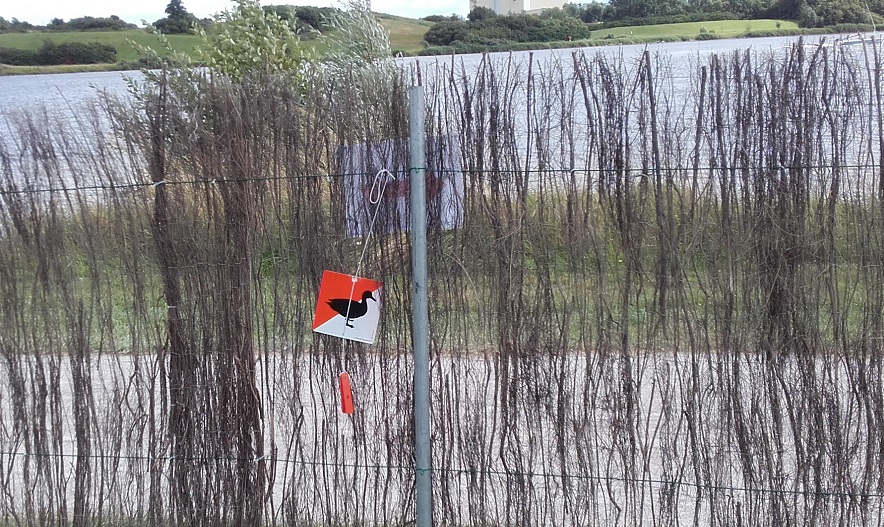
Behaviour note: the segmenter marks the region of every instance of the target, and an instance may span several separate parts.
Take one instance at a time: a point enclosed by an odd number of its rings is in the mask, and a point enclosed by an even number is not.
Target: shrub
[[[167,17],[158,20],[153,23],[154,28],[161,33],[166,34],[192,34],[195,21],[196,23],[196,18],[191,16],[191,18],[179,18],[175,19]]]
[[[427,31],[424,37],[425,41],[432,46],[445,46],[456,40],[465,40],[467,37],[468,27],[466,22],[458,21],[445,21],[437,23]]]
[[[193,34],[195,25],[199,22],[195,16],[189,12],[184,6],[181,0],[171,0],[165,9],[166,17],[155,21],[153,25],[159,33],[168,34]]]
[[[419,55],[423,56],[427,56],[450,55],[458,52],[453,46],[430,46],[420,51]]]
[[[295,15],[302,25],[308,26],[318,31],[325,29],[324,25],[326,17],[320,9],[321,8],[310,6],[300,6],[295,9]]]
[[[473,17],[474,21],[447,21],[439,22],[428,31],[424,38],[429,45],[440,46],[451,45],[459,41],[473,44],[491,41],[514,42],[549,42],[588,39],[591,34],[590,27],[575,18],[566,15],[564,11],[558,10],[547,16],[523,14],[489,17]]]
[[[35,51],[7,48],[0,48],[0,62],[11,65],[26,66],[36,66],[82,64],[113,63],[116,59],[116,49],[111,46],[97,42],[82,43],[78,42],[68,42],[59,44],[46,40],[39,49]]]
[[[847,23],[843,24],[838,24],[829,27],[833,33],[856,33],[870,31],[872,31],[876,28],[870,24],[860,24]]]
[[[790,29],[754,30],[743,35],[750,38],[771,37],[791,36],[806,35],[813,35],[828,34],[832,32],[829,28],[813,28],[809,29]]]
[[[423,16],[423,20],[436,23],[446,21],[462,21],[463,19],[460,15],[453,14],[449,16],[439,15],[432,15],[424,17]]]
[[[8,65],[21,66],[34,65],[35,57],[35,52],[33,51],[14,48],[0,48],[0,63]]]
[[[266,13],[273,13],[281,19],[288,22],[296,22],[300,28],[306,32],[311,30],[322,31],[329,28],[328,19],[337,8],[305,6],[279,5],[268,5],[262,7]]]
[[[125,22],[115,15],[107,18],[97,18],[88,16],[72,19],[65,23],[62,20],[63,27],[59,27],[56,21],[61,19],[53,20],[53,29],[62,29],[74,31],[118,31],[123,30],[134,29],[138,26]]]
[[[96,42],[81,43],[77,42],[69,42],[56,44],[46,40],[37,53],[40,65],[80,64],[113,63],[116,59],[116,49],[112,46]]]
[[[798,12],[798,21],[799,27],[805,28],[820,27],[822,20],[813,9],[806,3],[803,2]]]
[[[310,53],[300,43],[296,22],[283,20],[274,12],[266,12],[256,0],[237,0],[233,9],[216,14],[212,31],[198,31],[204,43],[200,48],[200,59],[210,68],[236,79],[242,79],[246,74],[259,70],[296,73],[301,71],[303,64],[309,59]]]
[[[612,21],[599,24],[593,26],[594,29],[609,29],[619,27],[650,25],[681,23],[704,22],[723,20],[737,20],[743,18],[739,15],[732,12],[722,12],[702,13],[703,12],[684,13],[675,15],[655,16],[639,18],[628,17]]]
[[[490,19],[497,17],[497,13],[493,10],[489,8],[481,6],[477,6],[471,10],[467,17],[470,22],[477,22]]]

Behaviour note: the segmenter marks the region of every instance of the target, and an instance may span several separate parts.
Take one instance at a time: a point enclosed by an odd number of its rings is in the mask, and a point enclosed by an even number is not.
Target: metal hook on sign
[[[381,169],[375,176],[369,194],[369,202],[374,205],[378,204],[385,191],[388,181],[396,178],[386,169]]]
[[[390,180],[395,180],[395,177],[386,169],[382,169],[375,175],[368,197],[370,205],[378,205],[385,192],[387,184]],[[354,277],[354,288],[356,278],[360,273],[361,268],[374,227],[376,221],[381,208],[380,206],[376,206],[370,222],[361,254]]]

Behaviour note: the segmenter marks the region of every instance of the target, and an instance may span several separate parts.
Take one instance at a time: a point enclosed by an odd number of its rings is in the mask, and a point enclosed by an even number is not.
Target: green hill
[[[696,37],[701,34],[706,33],[723,38],[732,38],[741,37],[751,32],[762,31],[789,30],[798,30],[797,22],[778,20],[762,19],[754,20],[729,20],[636,26],[622,27],[592,31],[592,40],[607,38],[630,37],[642,38],[655,37]]]
[[[418,20],[383,14],[378,14],[377,16],[380,22],[390,33],[390,41],[391,49],[395,51],[400,50],[407,52],[415,52],[420,51],[423,47],[422,42],[426,33],[433,24],[432,22]]]
[[[136,50],[128,41],[133,41],[142,46],[161,49],[158,37],[142,29],[120,31],[70,32],[48,32],[8,33],[0,34],[0,47],[34,50],[38,49],[46,39],[56,43],[71,42],[97,42],[113,46],[117,51],[117,60],[121,62],[132,62],[140,58]],[[192,35],[167,35],[168,40],[173,49],[191,55],[200,41],[199,37]]]

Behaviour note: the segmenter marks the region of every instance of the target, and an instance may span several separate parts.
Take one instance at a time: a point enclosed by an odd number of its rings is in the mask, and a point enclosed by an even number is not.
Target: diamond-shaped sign
[[[370,344],[374,342],[380,317],[382,283],[372,280],[326,270],[323,274],[312,327],[315,332]]]

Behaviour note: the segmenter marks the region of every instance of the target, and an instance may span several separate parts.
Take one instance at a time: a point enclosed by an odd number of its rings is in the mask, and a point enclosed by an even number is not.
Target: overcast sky
[[[9,21],[13,18],[37,25],[44,25],[54,18],[70,19],[84,16],[105,17],[116,15],[128,22],[139,24],[144,20],[151,22],[163,17],[168,0],[138,0],[130,2],[109,2],[105,0],[19,0],[1,2],[0,15]],[[372,0],[372,11],[413,18],[417,18],[433,14],[449,15],[454,13],[464,16],[468,13],[469,0],[439,0],[431,2],[408,0]],[[199,18],[207,17],[234,5],[228,0],[183,0],[184,7]],[[340,5],[335,0],[261,0],[262,5],[302,5],[329,6]]]

